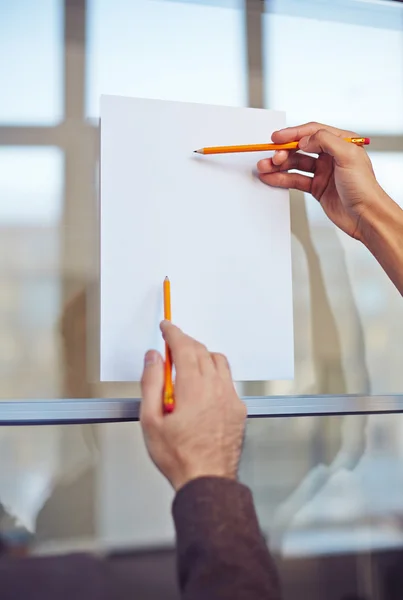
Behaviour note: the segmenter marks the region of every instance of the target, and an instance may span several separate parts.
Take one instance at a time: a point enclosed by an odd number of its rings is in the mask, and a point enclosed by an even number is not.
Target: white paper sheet
[[[282,379],[293,378],[293,329],[289,200],[287,191],[269,188],[260,182],[254,173],[256,162],[263,155],[254,153],[207,156],[194,154],[193,150],[204,146],[269,142],[272,131],[285,125],[285,113],[272,111],[106,96],[101,99],[101,336],[100,375],[102,381],[138,381],[141,377],[144,353],[150,348],[164,349],[158,327],[163,315],[162,281],[167,274],[171,280],[173,321],[186,332],[203,342],[211,350],[227,354],[235,381]]]

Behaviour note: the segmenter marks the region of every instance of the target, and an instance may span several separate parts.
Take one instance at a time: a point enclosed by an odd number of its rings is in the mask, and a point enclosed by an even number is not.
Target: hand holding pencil
[[[165,414],[163,403],[165,384],[165,368],[162,356],[156,351],[147,352],[142,380],[142,401],[140,418],[148,450],[154,462],[177,491],[191,480],[201,477],[220,477],[236,480],[246,417],[246,406],[239,398],[234,387],[228,362],[223,355],[211,352],[202,344],[184,333],[169,321],[164,321],[161,325],[162,334],[171,354],[176,370],[175,391],[175,410],[170,414]]]
[[[260,180],[271,186],[296,189],[313,195],[321,204],[326,214],[338,227],[351,236],[362,240],[365,236],[360,227],[362,214],[370,206],[384,201],[385,193],[377,182],[373,172],[371,162],[363,147],[369,144],[370,140],[351,131],[343,130],[317,123],[309,123],[295,127],[291,127],[272,133],[272,143],[235,146],[204,147],[194,151],[199,154],[228,154],[242,152],[253,152],[274,151],[272,158],[262,158],[257,165]],[[317,154],[318,158],[298,152],[301,150],[308,154]]]
[[[281,150],[275,153],[272,158],[264,158],[257,163],[260,180],[270,186],[294,189],[311,194],[319,201],[324,211],[334,224],[352,237],[363,240],[367,232],[362,229],[366,221],[362,216],[376,211],[376,206],[382,206],[387,196],[376,180],[369,156],[360,145],[345,142],[344,138],[356,138],[361,137],[353,132],[339,129],[317,123],[309,123],[295,127],[291,127],[275,132],[272,136],[273,143],[282,144],[297,141],[299,150],[312,154],[318,154],[317,158],[302,153],[295,150]]]

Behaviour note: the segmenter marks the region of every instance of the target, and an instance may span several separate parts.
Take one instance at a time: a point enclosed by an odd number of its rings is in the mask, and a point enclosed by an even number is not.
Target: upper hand
[[[145,365],[142,380],[142,389],[141,422],[147,448],[152,459],[159,469],[177,490],[190,480],[203,476],[218,476],[236,479],[238,466],[242,445],[246,414],[245,406],[236,393],[227,360],[223,355],[209,352],[206,347],[188,336],[169,322],[163,322],[161,326],[164,338],[171,349],[172,359],[176,369],[175,392],[175,408],[172,413],[164,415],[163,408],[164,374],[164,364],[161,355],[155,351],[148,352],[145,358]]]
[[[279,151],[271,158],[261,160],[257,165],[261,181],[269,185],[279,187],[292,188],[311,193],[320,203],[325,212],[335,225],[352,237],[362,239],[365,220],[375,204],[382,203],[388,197],[376,180],[371,163],[365,149],[341,139],[347,137],[360,137],[355,133],[316,123],[309,123],[296,127],[287,128],[273,133],[272,138],[274,143],[284,143],[292,141],[299,141],[299,149],[308,153],[319,154],[318,158],[307,156],[297,151]],[[295,173],[289,173],[290,170],[298,170],[314,176]]]

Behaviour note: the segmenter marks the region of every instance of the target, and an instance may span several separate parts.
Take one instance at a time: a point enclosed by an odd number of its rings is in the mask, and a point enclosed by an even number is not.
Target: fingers
[[[215,366],[217,372],[220,377],[224,380],[231,380],[232,382],[232,377],[230,367],[226,356],[220,353],[211,353],[211,357]]]
[[[156,423],[163,415],[163,408],[164,374],[164,364],[161,356],[157,351],[151,350],[145,356],[143,373],[141,381],[142,396],[141,413],[141,420]]]
[[[319,123],[315,122],[310,122],[305,124],[276,131],[272,135],[272,141],[277,144],[286,143],[293,141],[298,141],[308,136],[312,136],[320,130],[324,130],[329,132],[338,137],[357,137],[358,134],[349,130],[340,129]],[[290,151],[280,150],[273,155],[273,163],[278,166],[284,163],[290,155]],[[309,151],[304,148],[307,152]]]
[[[175,365],[178,374],[185,371],[188,374],[192,374],[200,373],[204,374],[212,371],[214,367],[211,356],[206,347],[191,337],[185,334],[177,327],[168,321],[161,322],[161,329],[163,336],[171,351],[172,360]]]
[[[342,138],[349,137],[355,137],[359,134],[348,130],[344,130],[325,125],[319,123],[311,122],[299,126],[286,128],[272,133],[272,139],[274,143],[286,143],[292,141],[299,141],[299,148],[308,153],[319,154],[325,152],[332,156],[340,167],[349,167],[353,160],[362,154],[362,149],[353,144],[347,142]],[[297,153],[288,151],[280,150],[275,153],[272,158],[272,166],[268,167],[268,160],[258,162],[258,169],[260,173],[272,173],[276,170],[272,167],[278,167],[282,170],[296,169],[310,172],[314,172],[307,161],[307,169],[300,166],[295,166],[291,158],[301,156]],[[284,178],[275,178],[277,182],[284,181]],[[303,163],[305,159],[298,158],[294,159]],[[303,186],[306,187],[306,181]],[[280,187],[286,187],[281,184]]]
[[[272,157],[272,161],[274,165],[279,166],[285,162],[288,158],[290,154],[290,152],[286,150],[279,150],[274,153]]]
[[[357,137],[357,133],[347,130],[340,129],[319,123],[315,122],[310,122],[305,124],[287,128],[277,131],[272,134],[272,141],[277,144],[287,143],[293,141],[298,141],[304,137],[313,135],[320,130],[325,130],[339,137]]]
[[[273,173],[281,171],[286,171],[294,169],[311,173],[315,172],[317,162],[316,158],[302,154],[298,152],[293,152],[280,163],[276,163],[274,159],[275,157],[264,159],[257,163],[257,167],[259,174],[264,174]]]
[[[190,371],[198,371],[198,362],[197,357],[193,351],[192,353],[193,340],[188,336],[183,333],[180,329],[168,321],[163,321],[160,326],[162,333],[164,339],[168,345],[171,351],[172,360],[176,367],[176,369],[186,369]]]
[[[362,156],[363,150],[354,144],[348,142],[326,129],[321,129],[312,135],[304,137],[299,141],[299,147],[306,152],[319,154],[324,152],[333,157],[337,165],[341,167],[348,167],[352,165],[357,157]]]
[[[307,193],[311,193],[313,178],[297,173],[275,172],[274,173],[260,174],[259,176],[261,181],[266,184],[275,187],[300,190]]]
[[[191,337],[185,334],[177,327],[168,321],[161,322],[161,329],[164,338],[171,350],[172,359],[175,365],[178,375],[183,372],[191,373],[195,374],[199,372],[203,375],[211,375],[216,371],[223,379],[232,381],[231,372],[227,358],[223,354],[217,353],[210,353],[206,347]]]

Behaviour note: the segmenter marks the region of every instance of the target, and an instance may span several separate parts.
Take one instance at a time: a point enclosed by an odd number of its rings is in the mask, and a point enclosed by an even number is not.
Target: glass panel
[[[63,47],[62,4],[61,0],[37,0],[33,3],[29,0],[0,0],[0,70],[0,123],[15,124],[49,125],[61,120],[63,109],[63,90],[62,86],[63,64]]]
[[[111,94],[227,105],[246,105],[246,59],[243,5],[239,0],[227,0],[213,5],[155,0],[117,0],[112,3],[108,0],[89,0],[88,5],[88,22],[89,42],[88,51],[87,114],[92,117],[99,115],[99,99],[101,94]]]
[[[316,278],[310,289],[306,272],[300,272],[298,266],[294,270],[294,304],[297,317],[295,321],[296,365],[297,376],[292,387],[296,393],[303,393],[301,386],[302,381],[309,381],[317,393],[399,393],[403,388],[403,378],[400,367],[403,359],[402,339],[403,305],[400,295],[387,278],[375,259],[364,246],[336,229],[323,212],[319,204],[310,195],[292,194],[292,207],[300,219],[294,221],[294,234],[304,245],[295,244],[294,249],[301,263],[304,255],[309,257],[312,273]],[[370,156],[379,181],[394,200],[403,206],[403,153],[371,152]],[[313,302],[321,303],[321,310],[316,312]],[[305,204],[307,215],[306,225],[302,218]],[[312,311],[307,304],[307,293],[310,297]],[[321,282],[325,286],[326,296],[320,289]],[[315,382],[315,361],[318,369]],[[313,344],[316,337],[316,354]]]
[[[6,147],[2,146],[0,150],[0,194],[2,201],[0,208],[0,227],[13,226],[44,227],[57,225],[61,217],[62,209],[62,200],[61,195],[62,181],[63,153],[56,147]]]
[[[51,553],[54,548],[59,551],[66,549],[77,550],[84,540],[94,543],[96,527],[95,509],[97,504],[95,493],[97,451],[95,447],[95,426],[0,427],[0,548],[2,542],[10,552],[18,550],[19,554]]]
[[[354,0],[335,1],[330,3],[322,2],[283,0],[266,2],[270,12],[266,12],[263,23],[264,47],[265,100],[268,107],[286,110],[289,124],[311,121],[317,121],[361,132],[382,133],[403,132],[403,20],[403,7],[397,3],[361,2]]]
[[[241,469],[242,477],[252,488],[263,532],[267,537],[270,546],[278,557],[283,584],[284,597],[292,599],[300,597],[300,589],[304,590],[303,598],[324,598],[337,600],[350,597],[387,599],[386,586],[391,575],[385,567],[385,562],[389,567],[400,554],[403,543],[403,531],[401,525],[401,495],[403,490],[401,430],[403,423],[401,415],[375,415],[367,417],[358,416],[269,420],[251,421],[248,425],[245,450]],[[383,562],[386,552],[390,559]],[[339,576],[334,576],[335,568]]]
[[[390,567],[397,562],[403,547],[402,511],[403,477],[401,466],[403,451],[402,434],[403,416],[391,415],[251,420],[248,424],[243,457],[240,470],[242,481],[252,489],[262,531],[278,561],[285,600],[338,600],[348,597],[391,599],[386,590],[392,578]],[[12,553],[34,555],[67,554],[71,552],[106,552],[107,579],[126,592],[130,589],[143,589],[142,597],[150,597],[165,584],[163,597],[176,598],[174,536],[170,508],[173,492],[146,455],[139,424],[109,424],[100,426],[0,428],[0,535],[3,542],[2,575],[14,566],[4,561],[5,555]],[[36,566],[42,570],[44,584],[55,563],[42,562]],[[71,558],[58,563],[68,570]],[[125,553],[108,557],[108,551]]]
[[[0,196],[3,200],[0,209],[0,398],[58,397],[60,393],[61,367],[58,354],[58,334],[56,328],[61,302],[59,249],[60,239],[59,224],[62,210],[63,154],[58,148],[16,147],[10,148],[2,147],[0,151]]]

